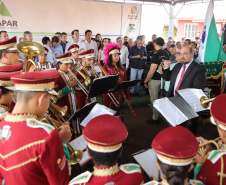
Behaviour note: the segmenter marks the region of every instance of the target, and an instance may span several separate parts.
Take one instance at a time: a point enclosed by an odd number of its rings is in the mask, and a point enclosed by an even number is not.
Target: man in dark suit
[[[164,61],[163,76],[165,79],[170,81],[170,85],[169,90],[167,94],[167,97],[171,97],[175,96],[176,91],[183,89],[190,88],[195,88],[204,90],[206,83],[207,78],[206,69],[205,67],[197,63],[193,60],[194,54],[194,53],[193,49],[189,46],[183,46],[179,54],[180,55],[181,63],[177,63],[173,69],[174,70],[169,71],[170,61]],[[183,123],[181,126],[183,126],[187,128],[193,132],[195,135],[197,128],[197,119]]]
[[[181,59],[181,63],[176,64],[172,71],[169,70],[170,62],[171,61],[164,61],[163,76],[165,80],[169,80],[170,81],[170,85],[169,90],[167,94],[167,97],[171,97],[175,96],[176,91],[179,90],[189,88],[195,88],[204,90],[206,83],[207,76],[206,75],[206,68],[203,66],[197,63],[193,60],[194,54],[194,52],[190,46],[183,46],[179,54]]]

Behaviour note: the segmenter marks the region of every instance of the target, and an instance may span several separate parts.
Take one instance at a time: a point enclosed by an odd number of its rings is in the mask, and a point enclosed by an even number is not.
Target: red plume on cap
[[[104,59],[103,63],[106,64],[109,56],[109,53],[113,47],[117,47],[119,50],[120,52],[121,48],[120,45],[113,42],[111,44],[107,44],[103,52],[103,53],[105,56],[105,61]]]

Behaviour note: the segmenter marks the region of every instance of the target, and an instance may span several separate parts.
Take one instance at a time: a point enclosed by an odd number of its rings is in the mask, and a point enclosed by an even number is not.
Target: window
[[[185,38],[192,39],[193,39],[197,36],[198,32],[198,24],[185,24],[184,27],[184,34]]]

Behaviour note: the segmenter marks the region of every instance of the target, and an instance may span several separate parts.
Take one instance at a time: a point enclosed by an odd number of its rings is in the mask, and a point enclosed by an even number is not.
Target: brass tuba
[[[17,49],[22,53],[24,54],[25,70],[25,72],[28,72],[31,66],[34,65],[35,67],[35,71],[37,71],[39,70],[37,64],[36,65],[35,60],[36,56],[41,55],[45,50],[43,46],[35,42],[29,41],[26,41],[22,42],[17,45]]]

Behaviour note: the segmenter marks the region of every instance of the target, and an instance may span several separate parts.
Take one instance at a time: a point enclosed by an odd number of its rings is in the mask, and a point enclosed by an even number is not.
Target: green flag
[[[220,43],[217,31],[214,15],[213,9],[214,7],[213,0],[210,0],[208,8],[206,14],[203,30],[201,42],[199,52],[199,61],[202,62],[213,62],[217,61],[217,57],[218,57]]]
[[[226,61],[226,54],[223,49],[224,35],[224,31],[222,31],[221,41],[219,51],[218,57],[218,61]]]

